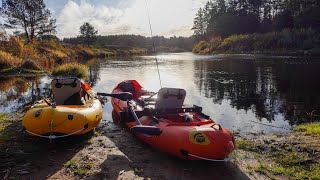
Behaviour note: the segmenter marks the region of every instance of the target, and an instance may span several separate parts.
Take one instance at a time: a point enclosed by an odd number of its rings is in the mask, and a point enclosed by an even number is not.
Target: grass
[[[251,141],[243,139],[239,139],[241,140],[237,140],[236,143],[237,148],[240,149],[244,150],[251,151],[255,152],[256,151],[256,147],[254,143]]]
[[[66,63],[68,64],[64,64],[57,67],[52,71],[52,75],[56,76],[57,77],[71,77],[84,78],[88,77],[88,70],[87,66],[83,65],[84,64],[74,63]]]
[[[222,53],[263,53],[272,53],[276,52],[280,54],[290,53],[294,54],[311,55],[319,55],[320,53],[319,40],[320,42],[320,33],[315,30],[308,28],[310,29],[286,29],[282,31],[278,32],[272,32],[261,34],[262,33],[246,34],[238,34],[232,35],[223,39],[215,37],[209,41],[203,40],[194,45],[193,52],[201,54]]]
[[[71,160],[69,161],[64,164],[65,168],[66,168],[72,172],[76,175],[80,176],[84,176],[89,173],[87,172],[93,167],[93,163],[89,162],[80,162],[73,160]]]
[[[299,125],[293,128],[295,132],[296,131],[302,131],[307,133],[308,134],[314,135],[320,137],[320,123],[318,122],[314,123],[308,123]]]
[[[319,180],[320,178],[320,165],[319,163],[313,164],[308,167],[302,165],[298,165],[284,166],[280,164],[274,164],[268,165],[264,163],[259,163],[259,164],[253,167],[252,166],[253,171],[258,172],[265,175],[271,179],[274,179],[276,175],[277,176],[285,176],[290,178],[288,179],[298,179],[296,180],[302,179],[306,179]]]
[[[0,52],[0,67],[5,68],[7,68],[11,66],[7,63],[9,62],[9,63],[14,66],[21,62],[21,59],[15,57],[11,54],[3,51],[1,49]]]
[[[237,140],[237,148],[243,150],[248,153],[253,154],[257,163],[253,165],[247,164],[247,168],[250,174],[253,171],[264,175],[271,179],[274,179],[278,176],[284,176],[290,179],[320,179],[320,160],[318,160],[307,152],[301,151],[294,148],[286,149],[288,148],[281,149],[281,148],[274,151],[269,151],[267,150],[259,152],[259,150],[264,149],[268,149],[268,147],[263,148],[259,146],[267,146],[271,147],[273,145],[267,144],[258,144],[253,141],[244,139],[239,139],[241,140]],[[295,128],[300,130],[313,129],[309,132],[317,132],[315,129],[319,130],[320,123],[314,123],[310,124],[306,124]]]
[[[16,132],[14,128],[13,129],[10,127],[13,123],[9,120],[7,114],[3,113],[0,113],[0,154],[3,147],[1,147],[2,145],[8,141],[13,137],[14,137]]]
[[[9,63],[20,70],[25,69],[38,70],[38,67],[31,63],[25,60],[31,59],[35,61],[43,68],[47,70],[59,65],[67,63],[76,62],[79,60],[83,60],[95,57],[102,57],[100,58],[116,56],[139,55],[147,53],[146,49],[139,48],[123,49],[118,48],[114,49],[98,47],[89,47],[81,45],[76,45],[60,43],[58,39],[35,39],[32,43],[28,43],[22,36],[11,36],[8,38],[4,38],[8,36],[4,33],[0,33],[0,38],[7,39],[0,41],[0,72],[10,67]],[[21,64],[22,60],[25,62]]]
[[[6,126],[7,123],[5,122],[6,118],[6,115],[4,113],[0,113],[0,132],[2,132]]]

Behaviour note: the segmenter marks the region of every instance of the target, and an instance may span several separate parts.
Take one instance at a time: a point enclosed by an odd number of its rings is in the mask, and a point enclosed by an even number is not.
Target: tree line
[[[153,40],[156,47],[163,47],[161,48],[167,47],[174,48],[178,48],[182,50],[192,50],[193,46],[195,42],[193,37],[178,37],[174,36],[169,38],[167,38],[163,36],[145,37],[145,36],[129,34],[130,35],[108,35],[104,36],[100,35],[97,35],[92,43],[94,46],[105,47],[136,47],[152,49]],[[84,42],[87,40],[82,36],[77,36],[79,37],[65,38],[64,37],[63,42],[73,44],[79,44]]]
[[[48,38],[58,40],[60,40],[55,36],[56,32],[56,21],[52,16],[51,12],[46,6],[43,0],[3,0],[0,9],[0,14],[4,21],[1,25],[4,29],[13,29],[15,35],[23,35],[28,43],[34,41],[35,38],[44,39]],[[77,37],[69,38],[65,38],[62,42],[74,44],[84,44],[88,46],[93,45],[101,47],[139,47],[148,48],[152,46],[153,41],[155,42],[155,46],[160,47],[172,47],[185,50],[191,50],[194,44],[193,37],[176,37],[166,38],[162,36],[156,36],[152,38],[138,35],[119,35],[97,36],[98,31],[90,23],[86,22],[79,28],[79,34]]]
[[[274,31],[280,31],[286,28],[292,29],[293,28],[312,28],[318,31],[320,30],[320,0],[211,0],[206,3],[204,7],[199,8],[195,16],[193,28],[194,34],[199,37],[203,37],[220,36],[224,37],[235,34],[239,34],[262,33]]]

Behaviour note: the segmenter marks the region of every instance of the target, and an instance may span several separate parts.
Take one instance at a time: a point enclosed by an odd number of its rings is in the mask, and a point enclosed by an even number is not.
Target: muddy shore
[[[320,179],[320,138],[299,132],[284,134],[254,134],[236,135],[238,149],[233,153],[229,162],[184,161],[153,149],[136,139],[123,125],[103,120],[93,132],[80,136],[75,136],[59,140],[51,141],[28,136],[23,130],[21,125],[22,113],[17,113],[8,114],[1,120],[0,133],[0,178],[5,179],[213,179],[267,179],[303,179],[306,175],[311,179]],[[298,166],[308,168],[312,174],[303,169],[293,169],[297,172],[301,171],[301,175],[291,174],[276,167],[287,169]],[[285,159],[283,154],[296,161]]]

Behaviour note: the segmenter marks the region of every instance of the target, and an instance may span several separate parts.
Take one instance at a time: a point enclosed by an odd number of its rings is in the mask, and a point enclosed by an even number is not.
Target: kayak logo
[[[210,143],[210,141],[206,135],[202,132],[201,132],[194,130],[195,131],[191,131],[189,134],[189,139],[192,143],[202,145],[209,145]]]

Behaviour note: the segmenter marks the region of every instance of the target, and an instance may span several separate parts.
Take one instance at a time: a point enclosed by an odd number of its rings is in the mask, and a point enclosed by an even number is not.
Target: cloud
[[[194,33],[191,31],[192,25],[184,25],[186,26],[182,26],[174,28],[173,28],[167,31],[160,34],[159,35],[165,36],[169,37],[167,36],[174,36],[172,35],[181,36],[187,37],[192,35]]]
[[[74,1],[68,1],[64,7],[61,11],[57,19],[57,31],[59,37],[64,37],[77,36],[79,33],[79,28],[83,23],[88,22],[92,24],[98,30],[100,34],[107,33],[110,25],[116,23],[119,17],[123,16],[123,10],[105,6],[104,5],[100,6],[94,5],[89,3],[85,1],[81,1],[79,4]]]
[[[199,7],[203,6],[206,0],[156,0],[133,0],[127,1],[123,0],[115,1],[118,3],[104,3],[105,1],[68,0],[63,7],[57,16],[57,32],[59,37],[76,37],[79,33],[79,28],[83,23],[88,22],[92,24],[98,31],[98,35],[121,34],[131,34],[150,35],[147,9],[148,9],[152,27],[153,35],[174,36],[188,36],[192,34],[191,28],[192,26],[195,13]]]

